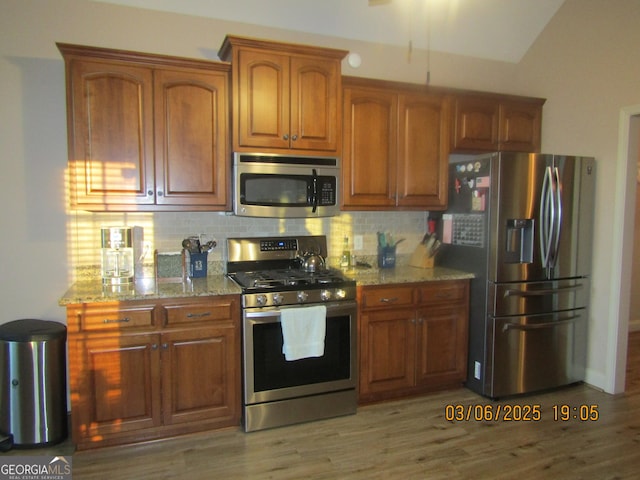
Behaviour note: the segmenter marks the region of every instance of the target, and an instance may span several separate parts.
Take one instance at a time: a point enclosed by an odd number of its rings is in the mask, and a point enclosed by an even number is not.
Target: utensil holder
[[[207,276],[207,260],[208,252],[202,253],[189,253],[189,276],[192,278],[199,278]]]
[[[378,268],[391,268],[395,267],[396,259],[396,246],[388,246],[384,247],[380,246],[378,248]]]

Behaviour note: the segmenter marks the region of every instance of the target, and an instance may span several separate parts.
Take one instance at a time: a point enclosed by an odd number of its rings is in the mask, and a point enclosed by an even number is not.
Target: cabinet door
[[[541,148],[541,127],[542,105],[539,103],[531,103],[512,101],[503,101],[500,106],[499,120],[500,138],[500,150],[504,151],[525,152],[539,152]]]
[[[74,438],[76,442],[88,443],[102,440],[102,436],[106,436],[159,426],[161,422],[159,335],[154,334],[141,334],[137,335],[86,339],[82,337],[70,337],[70,379]]]
[[[250,50],[240,50],[239,56],[237,92],[234,93],[235,111],[236,117],[234,121],[234,148],[243,147],[259,147],[289,149],[289,107],[290,83],[289,56],[282,54],[258,52]]]
[[[227,184],[228,144],[227,122],[228,118],[228,90],[226,73],[201,73],[190,70],[155,70],[154,75],[155,109],[157,205],[201,205],[224,208],[228,206]]]
[[[352,88],[345,88],[344,93],[343,112],[344,116],[343,125],[342,206],[353,209],[375,209],[379,207],[395,207],[396,201],[397,109],[397,95],[383,90]]]
[[[447,200],[448,153],[449,146],[448,133],[448,118],[444,97],[431,95],[399,95],[398,169],[398,206],[408,206],[430,208],[446,208]]]
[[[70,113],[69,136],[72,205],[88,209],[104,209],[103,205],[116,204],[151,204],[155,203],[153,132],[153,85],[151,69],[114,62],[83,61],[73,60],[68,67],[68,108]]]
[[[461,383],[466,377],[467,341],[467,323],[468,319],[467,310],[463,305],[423,308],[418,310],[417,337],[417,361],[416,384],[436,387]]]
[[[415,367],[415,312],[412,308],[386,309],[361,313],[360,350],[360,395],[367,395],[411,387],[414,385]]]
[[[239,342],[236,327],[216,328],[212,327],[166,333],[162,334],[163,416],[165,425],[218,419],[228,424],[238,421],[240,399]]]
[[[460,96],[455,101],[453,143],[453,149],[461,151],[494,151],[499,149],[498,129],[499,119],[499,105],[496,99],[477,96]]]
[[[340,64],[338,60],[321,59],[293,56],[291,60],[290,123],[290,145],[293,150],[324,150],[334,152],[338,150],[338,136],[340,129],[340,117],[339,113],[340,97]]]

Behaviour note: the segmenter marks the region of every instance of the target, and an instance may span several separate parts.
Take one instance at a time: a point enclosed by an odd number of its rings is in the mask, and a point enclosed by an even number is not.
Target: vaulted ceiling
[[[519,62],[543,29],[565,0],[396,0],[377,6],[368,6],[368,0],[91,0],[128,6],[233,21],[357,40],[402,46],[411,44],[413,48],[429,48],[436,51],[515,63]]]

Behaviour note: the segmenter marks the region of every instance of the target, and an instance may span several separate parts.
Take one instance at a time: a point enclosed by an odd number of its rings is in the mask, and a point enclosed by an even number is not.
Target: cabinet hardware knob
[[[153,192],[152,190],[148,190],[147,195],[149,196],[153,196]]]
[[[152,344],[151,347],[152,350],[157,350],[158,346],[157,344]]]
[[[298,137],[298,136],[294,134],[292,137],[292,141],[296,141]]]
[[[157,195],[160,197],[164,196],[163,195],[163,191],[158,191]]]
[[[168,348],[168,344],[167,343],[163,343],[162,346],[162,348],[166,350]]]
[[[284,134],[283,136],[283,140],[287,140],[289,139],[289,135],[288,134]]]

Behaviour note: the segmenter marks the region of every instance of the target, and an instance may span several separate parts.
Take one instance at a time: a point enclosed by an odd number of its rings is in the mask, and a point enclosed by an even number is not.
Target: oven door
[[[305,396],[340,390],[355,389],[357,376],[356,333],[356,303],[351,301],[326,304],[327,309],[325,351],[323,357],[312,357],[288,362],[282,352],[283,344],[279,308],[248,309],[244,311],[243,331],[244,353],[244,397],[246,405]]]

